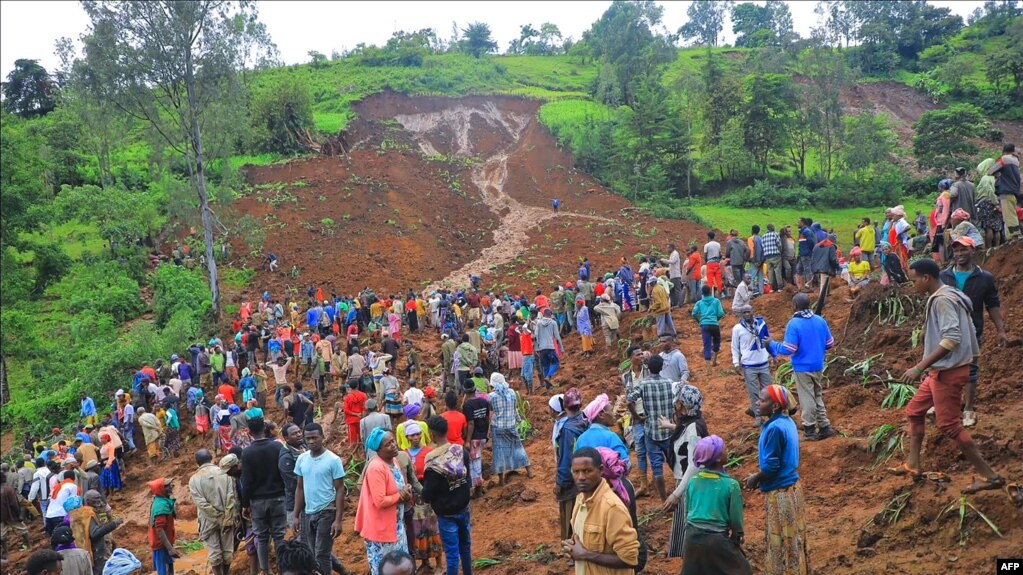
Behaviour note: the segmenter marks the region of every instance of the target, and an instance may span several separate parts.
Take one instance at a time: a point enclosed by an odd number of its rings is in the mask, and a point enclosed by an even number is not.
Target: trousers
[[[830,427],[830,422],[827,416],[826,409],[823,401],[821,381],[823,376],[823,372],[795,372],[798,399],[802,409],[801,415],[803,427],[816,427],[820,429]]]
[[[261,570],[269,571],[269,554],[270,540],[272,539],[276,549],[284,542],[287,526],[284,497],[276,498],[255,500],[251,501],[251,513],[253,533],[256,537],[256,545],[258,562]]]
[[[303,540],[314,554],[320,573],[331,573],[332,565],[332,554],[333,538],[330,532],[336,511],[333,506],[313,514],[303,514],[302,521]]]
[[[471,526],[470,510],[467,508],[462,512],[456,515],[445,516],[440,514],[437,518],[440,536],[445,549],[445,554],[447,570],[446,575],[458,575],[460,565],[463,575],[472,575]]]

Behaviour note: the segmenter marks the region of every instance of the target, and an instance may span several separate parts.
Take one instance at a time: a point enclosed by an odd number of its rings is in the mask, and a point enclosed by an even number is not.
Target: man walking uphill
[[[934,406],[938,426],[943,434],[957,443],[964,456],[984,479],[976,481],[962,492],[967,494],[1004,488],[1005,479],[998,475],[983,458],[968,431],[962,425],[960,404],[963,389],[970,377],[970,364],[979,353],[980,349],[971,318],[972,304],[966,294],[941,282],[939,265],[932,259],[923,259],[912,263],[910,274],[917,292],[929,296],[925,305],[923,359],[903,374],[902,381],[910,385],[926,374],[916,393],[905,409],[910,425],[910,448],[908,461],[901,466],[888,470],[897,475],[920,476],[920,454],[925,432],[925,416],[930,407]]]
[[[560,364],[556,347],[563,350],[564,347],[557,322],[553,319],[553,311],[546,307],[541,318],[536,325],[535,350],[540,362],[540,375],[541,381],[548,390],[552,388],[551,379],[558,371]]]
[[[835,343],[827,322],[810,310],[810,300],[806,294],[799,293],[792,300],[796,311],[787,326],[784,340],[781,344],[771,341],[769,350],[774,354],[790,356],[796,381],[798,398],[802,409],[802,423],[806,441],[823,440],[837,435],[828,419],[822,395],[822,382],[826,351],[834,347]]]
[[[234,530],[239,505],[234,480],[212,462],[213,456],[207,449],[200,449],[195,456],[199,469],[190,479],[188,485],[191,496],[197,507],[199,530],[198,534],[209,554],[209,563],[214,575],[228,575],[234,549]]]

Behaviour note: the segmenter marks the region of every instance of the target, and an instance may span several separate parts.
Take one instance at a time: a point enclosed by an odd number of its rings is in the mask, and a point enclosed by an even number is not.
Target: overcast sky
[[[554,22],[565,36],[577,38],[610,6],[610,1],[389,1],[340,1],[258,1],[261,18],[266,24],[284,62],[289,64],[309,61],[308,52],[314,50],[329,55],[332,50],[350,49],[360,43],[383,44],[395,30],[413,30],[430,27],[435,29],[442,38],[450,37],[453,20],[461,27],[472,21],[488,22],[503,53],[511,40],[518,37],[520,25],[532,23],[537,29],[542,22]],[[88,19],[78,2],[61,1],[0,0],[0,74],[5,78],[18,58],[37,59],[50,71],[59,64],[54,52],[55,40],[64,36],[76,39],[87,29]],[[813,0],[789,1],[796,30],[801,36],[808,36],[811,28],[817,24]],[[665,7],[663,24],[673,32],[686,22],[686,10],[691,2],[685,1],[658,2]],[[965,19],[982,1],[931,1],[934,5],[948,7]],[[731,30],[726,30],[726,43],[732,40]]]

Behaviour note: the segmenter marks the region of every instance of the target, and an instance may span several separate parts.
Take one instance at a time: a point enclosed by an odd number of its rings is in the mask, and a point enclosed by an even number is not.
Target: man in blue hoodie
[[[802,411],[801,418],[806,441],[823,440],[837,435],[828,419],[822,395],[822,383],[826,352],[836,344],[825,319],[811,312],[809,296],[800,292],[792,299],[796,311],[787,326],[783,343],[770,342],[770,351],[774,354],[791,356],[791,362],[796,380],[797,392]]]

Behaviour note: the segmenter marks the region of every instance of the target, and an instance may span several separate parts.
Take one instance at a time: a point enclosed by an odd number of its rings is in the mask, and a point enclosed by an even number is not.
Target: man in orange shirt
[[[229,383],[224,383],[219,386],[217,393],[223,396],[227,400],[228,404],[235,404],[235,398],[236,388]]]

